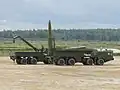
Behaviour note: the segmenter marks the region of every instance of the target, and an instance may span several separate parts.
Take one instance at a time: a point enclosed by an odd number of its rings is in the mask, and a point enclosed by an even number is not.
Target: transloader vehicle
[[[15,60],[17,64],[37,64],[37,62],[41,61],[45,62],[43,61],[45,58],[45,54],[43,53],[45,53],[43,45],[41,45],[42,47],[43,48],[39,49],[35,47],[30,43],[26,40],[20,36],[15,35],[13,38],[13,43],[15,43],[15,41],[18,37],[20,39],[34,50],[35,51],[29,52],[14,52],[14,54],[10,56],[10,60],[11,58],[14,62]]]
[[[44,64],[50,64],[59,65],[61,66],[68,65],[72,66],[76,64],[74,63],[78,63],[78,62],[83,64],[84,65],[104,65],[104,63],[109,61],[114,60],[113,55],[113,51],[111,50],[107,50],[107,49],[103,51],[99,51],[96,49],[89,48],[83,47],[70,48],[66,48],[60,49],[56,48],[55,39],[54,37],[53,39],[52,33],[51,22],[49,19],[48,28],[48,48],[45,49],[42,45],[42,48],[40,49],[38,49],[21,37],[19,36],[14,37],[14,41],[17,38],[19,38],[25,42],[27,44],[34,49],[34,52],[15,52],[14,55],[10,56],[10,59],[14,60],[18,64],[25,64],[23,65],[30,64],[37,64],[37,62],[44,62]]]

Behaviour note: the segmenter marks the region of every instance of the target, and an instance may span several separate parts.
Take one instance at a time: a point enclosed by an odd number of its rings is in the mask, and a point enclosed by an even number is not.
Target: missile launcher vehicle
[[[38,49],[21,37],[19,36],[17,36],[13,39],[19,38],[25,42],[27,44],[34,49],[34,52],[15,52],[14,55],[11,55],[10,58],[11,59],[14,61],[16,61],[17,64],[37,64],[37,62],[44,62],[44,64],[51,64],[63,66],[64,65],[74,65],[78,62],[83,64],[84,65],[104,65],[104,63],[109,61],[114,60],[113,55],[113,51],[109,50],[99,51],[96,49],[89,48],[83,47],[75,47],[60,49],[56,48],[55,39],[54,37],[53,39],[52,33],[51,22],[49,19],[48,28],[48,47],[46,50],[42,45],[42,48],[40,49]]]
[[[113,60],[114,60],[113,55],[113,51],[108,50],[104,51],[99,51],[95,49],[85,48],[80,48],[82,49],[78,48],[80,49],[71,49],[61,50],[57,50],[55,51],[53,57],[54,55],[54,61],[56,65],[75,65],[75,63],[82,63],[84,65],[94,65],[92,64],[97,65],[102,65],[106,62]]]

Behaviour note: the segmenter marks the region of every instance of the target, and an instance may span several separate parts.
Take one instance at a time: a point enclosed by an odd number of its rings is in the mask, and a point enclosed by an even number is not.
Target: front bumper
[[[10,60],[11,58],[14,62],[16,58],[14,57],[16,56],[10,56]]]

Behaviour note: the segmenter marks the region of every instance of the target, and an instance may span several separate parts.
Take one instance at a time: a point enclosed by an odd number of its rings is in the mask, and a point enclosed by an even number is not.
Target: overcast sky
[[[47,28],[47,24],[49,19],[53,22],[52,23],[53,28],[120,28],[120,0],[0,0],[0,29],[7,29],[5,28],[12,29],[21,29],[26,28],[24,29],[37,28]]]

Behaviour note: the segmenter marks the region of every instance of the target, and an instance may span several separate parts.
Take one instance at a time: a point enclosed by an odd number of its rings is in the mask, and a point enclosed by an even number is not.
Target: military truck
[[[49,43],[48,41],[48,48],[49,46],[48,51],[49,53],[47,54],[51,57],[50,61],[51,59],[55,65],[73,65],[78,62],[83,63],[83,65],[102,65],[106,62],[113,60],[114,60],[113,55],[113,51],[109,50],[101,51],[96,50],[98,49],[94,49],[83,47],[72,48],[64,49],[57,49],[55,43],[55,39],[52,34],[51,22],[49,20],[48,29],[49,32],[48,37],[49,35],[48,39]],[[48,60],[49,62],[49,59]]]
[[[114,60],[113,55],[113,51],[108,50],[102,51],[98,51],[97,49],[93,49],[84,47],[71,48],[61,49],[56,48],[55,39],[52,34],[51,22],[49,19],[48,28],[48,47],[45,51],[44,49],[40,49],[40,50],[35,47],[33,47],[33,45],[26,43],[30,46],[36,51],[34,52],[15,52],[13,56],[9,56],[11,57],[15,57],[14,59],[16,59],[17,64],[37,64],[37,62],[44,62],[45,64],[49,64],[62,65],[60,66],[67,65],[75,65],[75,63],[80,62],[78,63],[83,63],[83,65],[102,65],[106,62],[113,60]],[[22,38],[22,39],[25,43],[27,41]],[[21,38],[20,35],[19,38]],[[12,59],[14,58],[10,58]]]
[[[81,48],[77,49],[73,49],[61,50],[56,50],[53,55],[54,59],[52,60],[54,61],[56,65],[75,65],[75,63],[82,63],[84,65],[102,65],[106,62],[113,60],[114,60],[113,55],[113,51],[108,50],[104,51],[99,51],[95,49],[85,48]]]
[[[44,62],[43,60],[45,59],[45,53],[46,53],[42,44],[42,48],[40,49],[37,48],[30,43],[26,40],[20,36],[15,35],[13,38],[13,43],[15,43],[15,40],[18,38],[21,40],[33,49],[35,51],[29,52],[16,52],[11,55],[10,58],[11,59],[14,61],[16,61],[17,64],[38,64],[36,63],[41,61]]]

